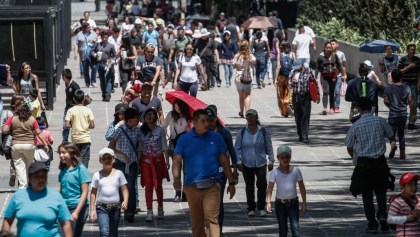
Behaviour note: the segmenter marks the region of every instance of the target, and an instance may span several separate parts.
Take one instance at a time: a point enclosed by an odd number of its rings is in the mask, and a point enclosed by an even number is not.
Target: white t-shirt
[[[300,34],[294,38],[292,42],[292,44],[297,46],[296,54],[296,58],[310,58],[310,46],[313,42],[312,37],[311,37],[308,35],[304,34]]]
[[[180,80],[184,82],[191,83],[196,82],[198,79],[197,71],[198,69],[197,65],[201,64],[201,60],[199,56],[197,55],[193,55],[190,59],[186,56],[182,56],[180,59],[179,63],[182,64],[181,74],[180,76]]]
[[[114,174],[107,177],[103,177],[100,172],[96,172],[93,176],[91,186],[98,189],[97,201],[103,203],[108,204],[113,203],[117,203],[120,201],[119,190],[121,186],[127,184],[127,181],[123,173],[119,170],[115,170]]]
[[[305,34],[308,35],[313,38],[317,36],[315,34],[314,32],[310,27],[306,26],[304,26]],[[299,33],[299,30],[297,30],[295,34],[296,37]]]
[[[87,22],[93,31],[94,28],[96,28],[96,22],[92,19],[90,18]]]
[[[277,187],[276,196],[277,199],[292,199],[297,197],[297,194],[296,185],[298,181],[302,181],[303,179],[300,169],[296,167],[293,167],[293,171],[287,174],[281,172],[278,168],[273,170],[270,175],[269,180],[269,182],[275,182]]]

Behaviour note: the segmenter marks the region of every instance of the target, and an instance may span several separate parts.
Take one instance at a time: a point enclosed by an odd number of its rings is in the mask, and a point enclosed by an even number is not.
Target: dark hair
[[[392,81],[396,82],[400,82],[401,80],[401,73],[400,69],[393,69],[391,72]]]
[[[362,111],[367,111],[365,110],[370,111],[372,108],[372,103],[368,97],[359,97],[357,100],[357,107]]]
[[[335,39],[331,39],[330,42],[330,43],[334,43],[333,42],[337,43],[339,42]]]
[[[38,96],[38,90],[34,88],[29,92],[29,94],[32,98],[33,97],[37,98]]]
[[[90,27],[89,23],[86,22],[82,24],[82,28],[85,29],[88,27]]]
[[[68,78],[70,81],[72,78],[72,73],[70,69],[69,68],[65,68],[62,73],[62,76]]]
[[[192,51],[194,56],[195,52],[194,53],[195,49],[194,51],[195,48],[192,42],[189,42],[185,45],[184,50],[184,55],[186,55],[186,50],[187,46],[189,46],[193,47],[193,50]]]
[[[260,30],[256,32],[255,36],[258,37],[262,37],[262,30],[261,32]]]
[[[175,122],[180,118],[180,114],[177,113],[175,109],[175,105],[178,105],[178,107],[181,113],[185,118],[186,120],[190,120],[192,119],[190,114],[189,112],[189,108],[187,104],[183,101],[176,99],[173,104],[172,108],[173,108],[171,112],[172,117]]]
[[[185,33],[185,31],[184,27],[180,27],[176,30],[179,32],[180,31],[184,31]]]
[[[11,101],[10,109],[11,111],[15,111],[17,107],[21,105],[24,100],[24,97],[20,95],[13,95]]]
[[[324,48],[329,44],[331,44],[331,41],[326,41],[324,44]]]
[[[90,11],[84,11],[83,15],[85,15],[87,12],[90,16]]]
[[[208,114],[206,110],[202,109],[200,109],[196,110],[193,114],[193,119],[194,121],[198,121],[198,120],[201,114],[202,115],[208,116]]]
[[[408,44],[406,48],[407,50],[407,51],[412,47],[416,48],[416,45],[414,44]]]
[[[359,66],[359,74],[362,76],[367,76],[367,75],[371,69],[369,66],[363,63],[362,62]]]
[[[131,18],[132,17],[126,16],[124,20],[124,23],[126,19],[129,19],[129,24],[133,24],[133,19]]]
[[[22,122],[26,122],[32,115],[31,111],[29,109],[28,105],[25,103],[23,103],[16,107],[16,108],[14,115],[18,116],[19,120]]]
[[[140,128],[143,134],[146,135],[150,132],[151,132],[151,129],[148,127],[146,121],[145,123],[145,118],[146,114],[147,114],[151,112],[153,113],[155,117],[153,122],[155,125],[158,119],[158,115],[157,111],[153,108],[150,108],[148,109],[142,114],[144,122],[143,123]]]
[[[273,16],[277,16],[276,17],[278,16],[278,12],[275,10],[272,11]]]
[[[109,36],[109,34],[107,30],[104,30],[100,32],[101,37],[106,36],[110,37]]]
[[[81,90],[79,89],[75,91],[74,94],[73,99],[74,99],[76,103],[82,103],[85,98],[85,93]]]
[[[18,79],[17,77],[18,81],[17,82],[20,89],[20,80],[22,79],[23,75],[23,70],[26,65],[30,65],[29,66],[31,65],[27,62],[23,62],[21,65],[20,70],[18,72]]]
[[[138,110],[134,108],[127,108],[125,112],[124,113],[124,119],[126,122],[130,119],[139,118],[140,114]]]
[[[58,146],[57,152],[59,153],[60,149],[62,148],[66,150],[70,155],[71,159],[72,157],[72,162],[74,166],[77,166],[82,163],[82,157],[80,152],[77,146],[70,142],[64,142]],[[60,162],[59,165],[59,169],[61,170],[66,167],[66,164],[62,162]]]
[[[45,120],[44,117],[37,117],[36,120],[39,125],[44,125],[45,124]]]
[[[281,51],[282,52],[286,51],[286,49],[289,49],[290,51],[291,47],[291,46],[289,42],[287,41],[282,41],[280,45]]]
[[[236,18],[234,17],[229,17],[228,22],[229,23],[236,23]]]
[[[304,29],[304,25],[302,24],[298,26],[299,31],[300,29]]]
[[[116,26],[112,28],[112,32],[115,33],[119,33],[120,31],[120,29]]]
[[[309,21],[307,20],[303,20],[302,24],[305,26],[308,26],[309,25]]]

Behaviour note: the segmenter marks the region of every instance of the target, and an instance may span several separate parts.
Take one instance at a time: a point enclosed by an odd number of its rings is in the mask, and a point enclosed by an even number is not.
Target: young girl
[[[118,227],[122,210],[123,211],[127,209],[129,195],[127,185],[127,181],[123,173],[119,170],[112,167],[115,160],[115,154],[113,150],[109,148],[104,148],[99,151],[99,161],[102,165],[102,169],[93,175],[92,186],[90,197],[90,220],[95,221],[97,218],[100,230],[100,236],[110,236],[108,237],[118,236]],[[119,189],[122,194],[122,203],[119,194]]]
[[[271,202],[271,198],[274,185],[275,183],[277,187],[275,206],[275,211],[279,226],[279,237],[286,237],[288,232],[287,221],[289,218],[290,222],[290,226],[293,237],[300,237],[299,228],[299,201],[296,189],[296,183],[298,183],[302,199],[302,205],[301,209],[302,213],[305,213],[307,208],[306,199],[306,192],[301,172],[299,168],[291,165],[290,164],[292,150],[286,145],[280,145],[277,150],[277,158],[280,164],[278,168],[273,170],[270,175],[268,188],[267,189],[267,211],[272,213]]]
[[[85,222],[88,216],[88,204],[87,200],[89,185],[91,178],[87,169],[81,162],[82,157],[76,145],[69,142],[65,142],[58,146],[58,151],[60,159],[59,169],[61,170],[59,174],[60,191],[68,207],[72,217],[71,219],[73,232],[74,236],[81,236]]]
[[[187,104],[180,100],[176,99],[173,105],[173,109],[166,116],[163,124],[163,128],[164,128],[166,132],[169,126],[169,156],[172,157],[174,149],[175,149],[176,143],[179,137],[187,132],[189,132],[193,126],[192,118],[189,112],[189,108]],[[184,192],[181,199],[181,191],[176,191],[176,194],[174,200],[176,203],[182,200],[183,197],[186,201]]]
[[[53,159],[53,150],[51,145],[53,144],[53,137],[47,128],[45,119],[42,117],[37,117],[36,119],[39,125],[39,127],[44,138],[47,143],[49,148],[49,152],[47,153],[49,158],[49,160],[44,163],[46,164],[48,171],[50,168],[50,164]],[[38,149],[42,149],[43,147],[42,141],[36,136],[34,136],[34,145],[37,146]]]
[[[144,113],[144,122],[141,128],[141,138],[140,136],[141,143],[140,147],[141,155],[140,161],[141,173],[141,184],[145,189],[145,196],[147,208],[147,213],[146,222],[150,222],[153,221],[153,211],[152,207],[153,197],[153,189],[155,187],[158,204],[158,218],[163,218],[164,214],[163,207],[163,196],[162,181],[165,177],[169,182],[169,176],[168,172],[169,166],[168,147],[166,141],[166,137],[165,130],[156,124],[158,117],[157,111],[150,107]]]
[[[107,131],[105,135],[105,139],[110,142],[113,138],[114,134],[118,127],[124,124],[125,122],[124,117],[124,113],[126,109],[126,106],[122,103],[120,103],[115,106],[114,116],[114,120],[108,127]]]
[[[136,71],[135,70],[131,70],[129,76],[130,74],[130,80],[127,84],[127,86],[122,97],[122,101],[127,107],[131,107],[132,101],[141,95],[142,85],[141,87],[141,82],[142,81],[138,80],[138,75]]]

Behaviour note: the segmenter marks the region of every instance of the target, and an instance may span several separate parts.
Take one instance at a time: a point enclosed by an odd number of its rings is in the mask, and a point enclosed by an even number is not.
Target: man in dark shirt
[[[407,47],[407,55],[402,57],[399,61],[398,65],[398,69],[400,69],[402,74],[402,82],[406,84],[410,87],[413,103],[413,107],[410,108],[410,118],[408,126],[408,129],[414,129],[416,128],[415,124],[416,120],[418,101],[418,96],[417,96],[419,84],[420,74],[420,57],[415,56],[416,48],[416,44],[408,44]]]
[[[141,78],[139,79],[143,82],[148,82],[154,87],[153,94],[155,96],[157,96],[159,83],[158,82],[161,69],[162,65],[162,60],[158,57],[154,55],[155,48],[152,44],[148,44],[145,49],[145,55],[143,56],[138,57],[138,58],[136,62],[136,70],[138,71],[142,70],[140,71],[144,74],[142,80]]]
[[[160,125],[161,123],[162,125],[164,121],[164,117],[161,102],[158,97],[152,96],[152,93],[153,87],[150,82],[145,82],[144,84],[143,82],[141,96],[137,97],[133,102],[131,106],[131,107],[136,109],[139,111],[140,115],[140,121],[142,122],[144,121],[143,114],[147,109],[152,108],[156,110],[158,112]]]
[[[98,71],[100,79],[100,86],[101,88],[103,101],[110,101],[112,90],[113,84],[112,86],[113,76],[114,78],[113,64],[108,63],[115,59],[116,54],[114,45],[108,42],[109,35],[107,31],[104,31],[101,36],[102,42],[98,44],[96,44],[93,50],[94,54],[98,61]]]
[[[66,128],[65,123],[66,125],[65,119],[68,109],[72,108],[75,104],[74,99],[73,101],[74,94],[76,90],[80,89],[80,87],[76,82],[72,80],[72,73],[70,69],[66,68],[62,73],[62,80],[63,80],[65,84],[66,104],[63,117],[63,125],[62,138],[62,142],[67,142],[68,140],[69,132],[69,128]]]
[[[201,36],[196,42],[195,47],[198,51],[198,55],[201,59],[206,72],[207,80],[208,85],[207,86],[208,89],[215,86],[215,79],[213,75],[212,70],[213,69],[215,64],[216,64],[215,57],[213,56],[213,52],[216,57],[217,61],[219,57],[216,45],[214,41],[214,40],[209,37],[210,33],[211,32],[208,32],[206,28],[204,28],[200,30],[200,36]]]
[[[223,31],[225,27],[228,23],[227,19],[225,17],[225,13],[221,12],[219,16],[219,19],[216,20],[215,25],[216,25],[215,29],[216,33],[216,36],[221,36],[221,34]]]

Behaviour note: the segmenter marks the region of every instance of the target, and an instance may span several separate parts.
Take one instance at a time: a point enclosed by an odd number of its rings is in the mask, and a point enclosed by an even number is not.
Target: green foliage
[[[372,38],[373,37],[367,36],[363,36],[355,29],[350,28],[345,26],[343,19],[339,20],[332,18],[331,20],[325,23],[316,22],[312,22],[311,26],[312,26],[317,35],[324,37],[328,39],[341,39],[339,40],[350,42],[354,44],[359,44],[363,42]]]

